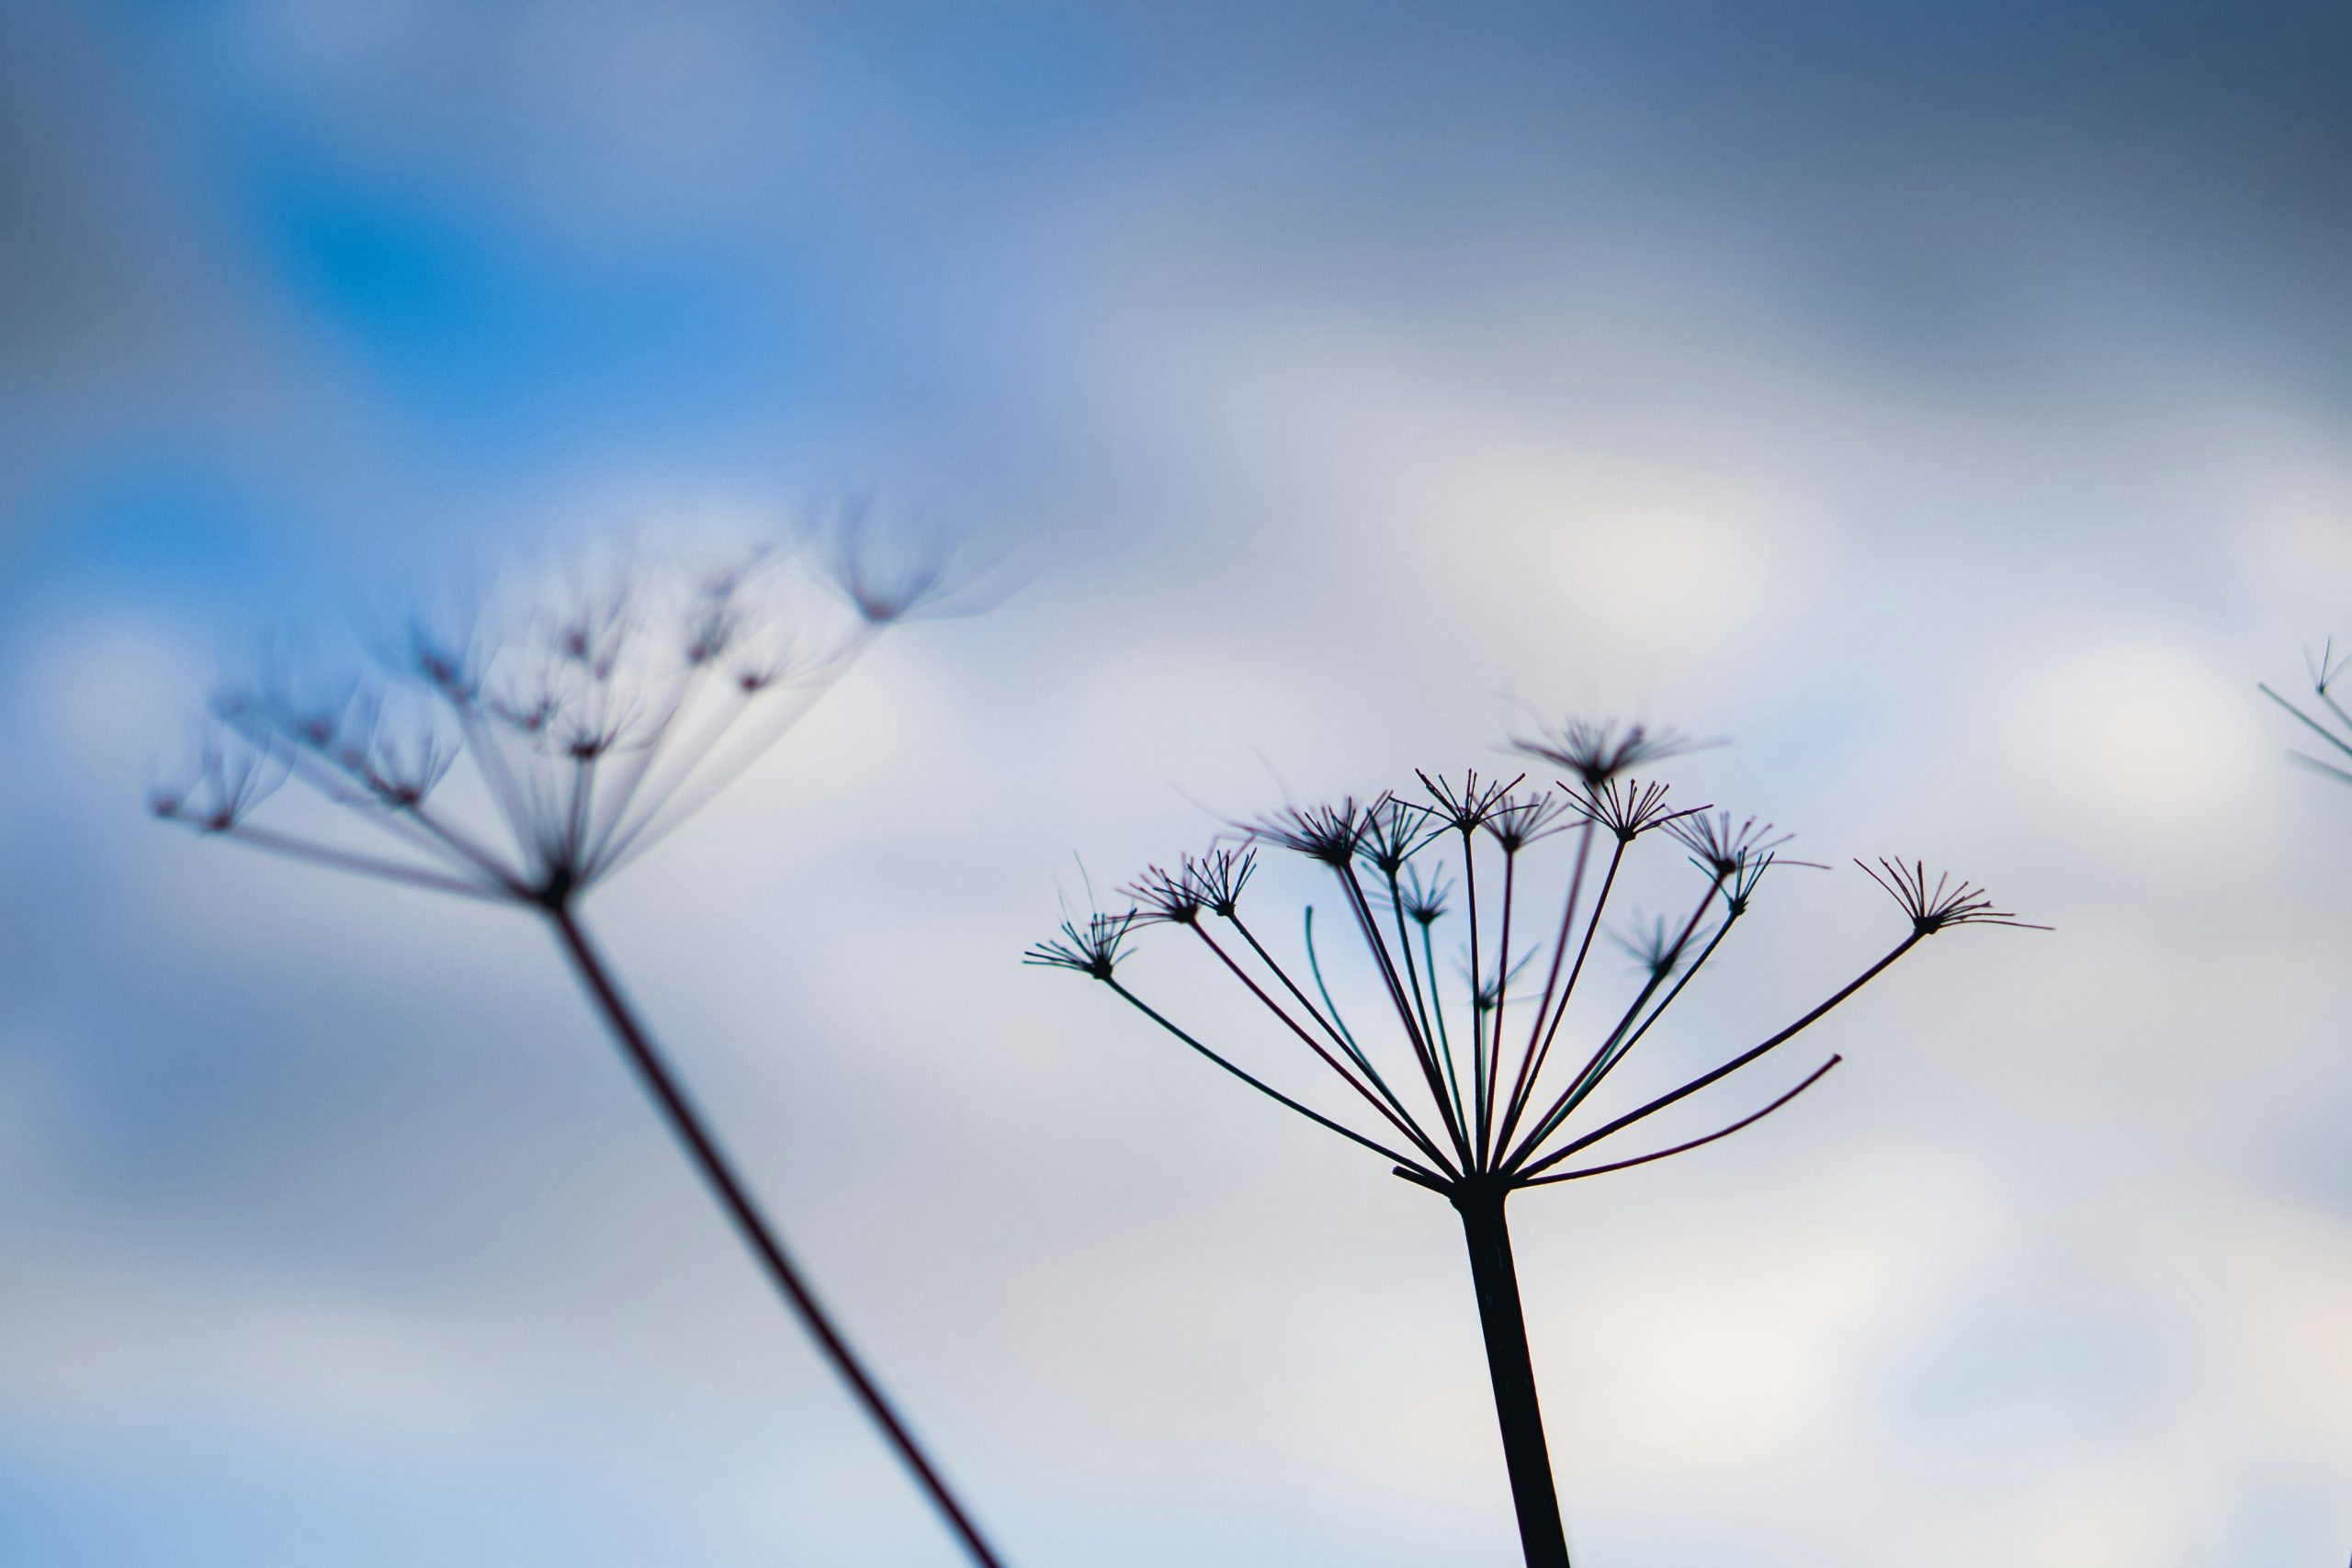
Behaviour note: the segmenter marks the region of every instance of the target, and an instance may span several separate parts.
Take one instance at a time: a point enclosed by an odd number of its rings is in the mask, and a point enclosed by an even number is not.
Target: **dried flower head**
[[[1248,824],[1236,824],[1250,840],[1297,852],[1328,865],[1342,869],[1352,863],[1363,841],[1370,816],[1381,802],[1370,809],[1360,807],[1351,796],[1334,804],[1307,807],[1286,807]]]
[[[943,580],[930,562],[882,585],[877,566],[844,528],[838,585],[857,614],[820,660],[792,679],[794,640],[752,601],[756,559],[693,579],[631,567],[484,636],[469,615],[453,629],[416,618],[381,646],[370,675],[321,684],[290,660],[213,703],[213,729],[190,784],[153,797],[157,816],[274,852],[379,879],[525,907],[543,918],[651,1103],[779,1292],[978,1568],[999,1568],[1000,1560],[803,1276],[622,989],[574,907],[579,895],[650,847],[735,776],[841,675],[880,627],[934,600]],[[247,820],[255,803],[282,779],[295,778],[379,835],[373,850],[284,833]],[[1043,946],[1039,961],[1078,964],[1106,978],[1127,916]],[[464,787],[444,788],[462,767]]]
[[[1109,980],[1122,956],[1122,944],[1141,918],[1133,910],[1113,913],[1095,911],[1081,919],[1067,916],[1060,925],[1058,936],[1036,943],[1023,954],[1024,964],[1068,969],[1103,981]]]
[[[1499,1007],[1506,993],[1522,978],[1537,956],[1538,950],[1532,947],[1522,952],[1517,959],[1497,971],[1479,977],[1473,966],[1473,956],[1465,945],[1457,955],[1456,971],[1464,981],[1471,984],[1474,1013],[1480,1017],[1491,1014]]]
[[[1766,871],[1778,863],[1778,858],[1771,851],[1747,855],[1738,866],[1720,886],[1729,915],[1736,918],[1747,912],[1757,887]],[[1809,865],[1814,863],[1795,863]]]
[[[2011,912],[1997,909],[1979,887],[1940,874],[1930,888],[1920,861],[1908,865],[1881,857],[1876,870],[1858,859],[1854,863],[1891,895],[1912,921],[1915,935],[1927,936],[1951,927],[1971,924],[1987,924],[2035,930],[2052,929],[2018,920]]]
[[[1416,773],[1434,805],[1434,813],[1447,827],[1465,833],[1485,825],[1525,777],[1523,773],[1508,780],[1482,782],[1476,769],[1466,769],[1458,786],[1418,770]]]
[[[1205,903],[1194,883],[1193,859],[1185,855],[1174,872],[1157,865],[1151,866],[1124,891],[1136,901],[1136,924],[1192,924],[1198,920]]]
[[[1792,840],[1792,834],[1773,835],[1771,825],[1751,816],[1735,829],[1729,811],[1717,812],[1712,817],[1703,811],[1685,815],[1665,824],[1666,831],[1690,850],[1694,863],[1719,881],[1730,881],[1753,859],[1768,854]]]
[[[187,788],[158,795],[158,814],[335,867],[415,884],[553,907],[570,900],[642,854],[738,776],[847,670],[880,627],[937,594],[945,580],[937,559],[890,568],[845,524],[834,536],[835,587],[857,604],[855,620],[833,626],[822,653],[803,657],[811,631],[787,626],[777,599],[776,555],[762,550],[702,573],[629,561],[486,629],[470,611],[441,626],[419,615],[379,644],[373,671],[323,680],[294,660],[275,658],[258,679],[220,694],[211,706],[218,738]],[[245,825],[265,780],[291,777],[351,812],[379,838],[373,847],[300,840]],[[883,605],[876,581],[892,572],[920,586]],[[468,787],[445,801],[445,785],[462,773]]]
[[[1634,959],[1638,966],[1655,978],[1670,975],[1708,934],[1704,927],[1662,915],[1645,916],[1636,908],[1628,922],[1608,931],[1611,942]]]
[[[1597,722],[1572,719],[1555,728],[1547,728],[1533,738],[1514,737],[1510,742],[1513,750],[1546,761],[1572,775],[1588,791],[1594,791],[1624,773],[1711,744],[1691,740],[1670,728],[1652,728],[1638,723],[1622,726],[1614,719]]]
[[[192,778],[186,786],[154,791],[150,799],[151,811],[160,818],[180,822],[207,833],[227,833],[240,825],[250,811],[284,782],[287,773],[273,756],[243,742],[233,734],[215,729],[206,734]]]
[[[1400,874],[1408,860],[1437,831],[1444,830],[1442,823],[1432,828],[1429,808],[1384,794],[1366,809],[1358,839],[1358,857],[1390,879]]]
[[[1532,796],[1507,795],[1486,818],[1485,828],[1507,853],[1515,853],[1566,826],[1561,818],[1572,814],[1569,803],[1548,792]]]
[[[1630,843],[1639,835],[1684,817],[1705,811],[1705,805],[1679,810],[1668,808],[1668,786],[1660,783],[1609,779],[1597,787],[1562,784],[1567,809],[1580,819],[1598,824],[1612,832],[1622,843]]]
[[[1199,902],[1219,916],[1230,919],[1236,914],[1240,897],[1255,869],[1255,852],[1248,850],[1217,849],[1186,861],[1185,874]]]
[[[1525,1355],[1510,1270],[1504,1200],[1510,1192],[1634,1168],[1699,1148],[1750,1126],[1802,1095],[1840,1059],[1834,1055],[1791,1088],[1713,1131],[1643,1153],[1562,1168],[1566,1162],[1784,1047],[1897,962],[1927,932],[1960,922],[2020,924],[1975,893],[1886,863],[1890,886],[1913,918],[1916,929],[1801,1016],[1713,1067],[1587,1131],[1573,1131],[1576,1119],[1724,945],[1784,839],[1758,821],[1669,806],[1665,784],[1623,776],[1624,769],[1683,748],[1679,738],[1634,727],[1574,726],[1531,750],[1566,770],[1558,793],[1530,798],[1467,772],[1457,784],[1421,773],[1427,807],[1377,795],[1371,804],[1285,808],[1250,828],[1252,839],[1306,853],[1330,872],[1341,913],[1318,928],[1313,905],[1300,912],[1298,947],[1287,953],[1237,919],[1232,943],[1199,919],[1209,881],[1189,859],[1173,874],[1153,869],[1136,888],[1142,912],[1063,924],[1061,939],[1032,950],[1031,962],[1109,977],[1129,924],[1160,919],[1189,924],[1216,964],[1261,1006],[1261,1050],[1305,1051],[1328,1070],[1326,1104],[1309,1104],[1244,1066],[1246,1052],[1205,1038],[1122,982],[1110,988],[1154,1025],[1272,1101],[1385,1159],[1398,1177],[1447,1198],[1463,1217],[1481,1304],[1509,1301],[1503,1313],[1483,1313],[1529,1562],[1566,1562],[1540,1419],[1531,1393],[1504,1370]],[[1682,912],[1616,923],[1609,906],[1638,839],[1662,825],[1710,875]],[[1595,1009],[1578,985],[1605,965],[1586,962],[1603,931],[1635,959],[1645,975]],[[1431,932],[1460,887],[1464,941],[1458,966],[1442,964]],[[1554,1049],[1572,1018],[1594,1024],[1590,1049]],[[1332,931],[1355,957],[1346,970],[1329,963]],[[1566,840],[1558,860],[1543,852],[1544,840]],[[1556,834],[1565,820],[1586,824],[1574,835]],[[1617,841],[1599,855],[1600,827]],[[1525,946],[1531,919],[1543,938]]]
[[[867,626],[881,627],[914,620],[955,617],[986,607],[974,592],[978,574],[956,570],[954,542],[934,533],[900,542],[897,548],[877,548],[878,530],[870,496],[847,500],[820,535],[828,563],[828,580]]]
[[[1453,887],[1449,874],[1441,867],[1426,880],[1418,868],[1408,866],[1398,886],[1396,903],[1402,913],[1421,927],[1430,927],[1444,916]]]

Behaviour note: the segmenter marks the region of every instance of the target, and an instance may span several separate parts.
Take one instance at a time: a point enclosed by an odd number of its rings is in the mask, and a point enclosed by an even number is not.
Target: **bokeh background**
[[[1499,758],[1511,728],[1569,713],[1645,716],[1731,741],[1670,769],[1679,788],[1778,820],[1815,859],[1924,854],[2059,930],[1943,936],[1815,1035],[1849,1065],[1771,1122],[1688,1159],[1521,1201],[1516,1231],[1574,1548],[1594,1568],[2336,1563],[2352,1549],[2352,792],[2289,765],[2290,724],[2257,696],[2352,607],[2352,12],[2322,4],[1389,6],[14,3],[0,17],[0,1557],[14,1564],[947,1564],[956,1559],[715,1217],[529,921],[276,864],[143,819],[220,661],[405,584],[795,517],[859,485],[964,534],[1018,591],[989,614],[897,637],[746,784],[591,908],[616,957],[813,1269],[1021,1564],[1509,1563],[1516,1554],[1458,1232],[1444,1207],[1219,1078],[1091,986],[1016,962],[1069,897],[1203,840],[1216,816]],[[1770,1029],[1882,949],[1900,920],[1852,867],[1785,878],[1634,1091]],[[1188,1005],[1206,977],[1147,949],[1136,984]]]

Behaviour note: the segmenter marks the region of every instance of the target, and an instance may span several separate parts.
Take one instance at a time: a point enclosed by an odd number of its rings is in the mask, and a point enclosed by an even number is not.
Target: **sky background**
[[[1018,590],[988,615],[896,636],[739,790],[589,906],[600,935],[816,1276],[1018,1563],[1508,1563],[1516,1549],[1458,1229],[1442,1204],[1226,1082],[1092,986],[1018,964],[1086,867],[1107,885],[1259,807],[1477,764],[1539,717],[1638,715],[1732,742],[1669,768],[1678,788],[1792,828],[1812,859],[1921,854],[2058,931],[1944,935],[1809,1037],[1849,1062],[1786,1113],[1702,1155],[1516,1201],[1517,1247],[1573,1549],[1591,1568],[2153,1568],[2339,1562],[2352,1546],[2352,794],[2288,765],[2289,722],[2260,700],[2352,606],[2352,11],[2326,5],[993,6],[16,4],[0,8],[0,710],[16,739],[0,787],[0,1556],[16,1564],[945,1564],[958,1561],[708,1207],[529,920],[271,863],[145,820],[216,671],[271,633],[335,628],[357,604],[634,540],[775,527],[855,487],[957,531]],[[1901,919],[1851,866],[1781,882],[1644,1084],[1759,1038],[1883,950]],[[1147,949],[1136,985],[1216,1014],[1200,970]]]

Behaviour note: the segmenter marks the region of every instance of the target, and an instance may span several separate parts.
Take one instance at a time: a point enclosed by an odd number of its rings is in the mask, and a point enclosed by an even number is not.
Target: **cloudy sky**
[[[1678,791],[1775,819],[1835,872],[1784,878],[1636,1090],[1747,1044],[1882,952],[1901,921],[1849,856],[1921,854],[2058,930],[1941,936],[1810,1037],[1848,1064],[1786,1113],[1702,1155],[1515,1201],[1521,1272],[1576,1560],[1602,1568],[2151,1568],[2340,1561],[2352,1543],[2352,795],[2286,762],[2293,734],[2253,683],[2298,680],[2303,643],[2352,626],[2351,15],[2327,5],[1003,6],[25,4],[0,10],[0,705],[17,742],[0,776],[0,1551],[21,1563],[941,1563],[957,1560],[708,1208],[529,920],[266,862],[143,819],[216,671],[271,637],[327,636],[361,604],[597,547],[775,529],[853,489],[963,535],[1011,594],[988,614],[896,636],[738,790],[589,907],[618,964],[826,1290],[1020,1564],[1510,1563],[1516,1551],[1458,1230],[1443,1205],[1226,1082],[1091,985],[1017,963],[1070,895],[1201,842],[1219,816],[1501,760],[1511,729],[1568,714],[1644,716],[1731,742],[1669,769]],[[1136,984],[1222,1020],[1199,971],[1150,945]]]

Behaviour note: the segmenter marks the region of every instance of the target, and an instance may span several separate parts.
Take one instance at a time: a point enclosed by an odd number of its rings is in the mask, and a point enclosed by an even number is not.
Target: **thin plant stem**
[[[1158,1025],[1210,1061],[1263,1094],[1313,1122],[1392,1160],[1396,1164],[1432,1181],[1457,1178],[1459,1173],[1441,1160],[1439,1165],[1443,1176],[1303,1104],[1256,1077],[1203,1043],[1141,999],[1114,978],[1104,977],[1102,983]]]
[[[1384,872],[1389,891],[1391,910],[1423,1041],[1430,1042],[1444,1065],[1447,1081],[1453,1086],[1455,1116],[1460,1116],[1461,1097],[1453,1057],[1442,1034],[1432,1028],[1430,1006],[1424,1003],[1422,988],[1407,927],[1398,874],[1394,868]],[[1435,975],[1431,976],[1432,997]]]
[[[1303,993],[1289,976],[1234,911],[1222,915],[1298,1003],[1360,1070],[1391,1109],[1409,1122],[1410,1113],[1337,1018],[1336,1009],[1329,1019]],[[1306,910],[1307,942],[1311,969],[1314,965],[1311,937],[1312,908]],[[1314,978],[1329,1007],[1330,999],[1317,971]]]
[[[1433,954],[1432,921],[1423,921],[1421,927],[1424,965],[1430,976],[1430,989],[1431,1011],[1438,1029],[1440,1043],[1450,1065],[1453,1060],[1444,1010],[1438,989],[1438,967]],[[1458,1100],[1458,1082],[1453,1089]],[[1474,1034],[1476,1028],[1474,1017]]]
[[[290,774],[299,777],[325,798],[359,807],[356,814],[371,825],[446,863],[476,869],[515,889],[521,885],[492,855],[462,850],[420,813],[397,809],[385,805],[365,781],[320,758],[296,737],[277,735],[265,725],[242,715],[223,719],[232,730],[258,750],[281,757]]]
[[[1374,1091],[1351,1074],[1277,1003],[1217,943],[1197,919],[1191,923],[1194,931],[1233,975],[1326,1065],[1405,1136],[1433,1157],[1438,1157],[1436,1150],[1416,1126],[1393,1113]]]
[[[1615,1043],[1631,1019],[1630,1013],[1611,1034],[1612,1048],[1594,1066],[1562,1110],[1567,1115],[1591,1096],[1604,1078],[1629,1055],[1697,976],[1726,937],[1739,915],[1735,910],[1713,934],[1694,959],[1681,969],[1674,983],[1621,1043]],[[1695,927],[1695,919],[1691,928],[1687,928],[1680,942],[1686,943]],[[1556,1119],[1550,1123],[1556,1128]]]
[[[1476,824],[1465,820],[1459,825],[1464,873],[1466,917],[1469,930],[1471,1013],[1473,1035],[1474,1078],[1473,1094],[1475,1100],[1476,1064],[1482,1054],[1485,1031],[1479,998],[1485,977],[1481,961],[1481,934],[1476,875]]]
[[[1521,1059],[1521,1073],[1532,1059],[1549,1015],[1574,928],[1592,840],[1597,824],[1593,818],[1586,817],[1578,831],[1577,850],[1553,954]],[[1510,1103],[1517,1100],[1520,1087],[1515,1079]],[[1507,1141],[1508,1134],[1497,1142]]]
[[[1516,851],[1506,846],[1503,904],[1499,938],[1500,954],[1495,1004],[1491,1021],[1488,1027],[1483,1070],[1477,1073],[1478,1124],[1477,1139],[1482,1161],[1492,1162],[1493,1089],[1499,1072],[1499,1055],[1505,1033],[1505,1012],[1511,969],[1511,928],[1515,892]]]
[[[1461,1121],[1458,1106],[1448,1102],[1432,1046],[1420,1032],[1387,948],[1351,866],[1343,864],[1337,869],[1350,897],[1360,930],[1373,953],[1410,1044],[1422,1068],[1428,1085],[1463,1169],[1470,1169],[1475,1163]]]
[[[469,883],[455,876],[312,842],[276,831],[243,823],[217,830],[236,840],[277,854],[380,879],[478,898],[503,902],[511,896],[508,890]]]
[[[608,792],[604,822],[586,849],[584,858],[591,866],[603,864],[616,832],[629,820],[640,788],[662,761],[678,716],[694,702],[712,666],[707,660],[693,663],[673,681],[662,703],[663,716],[651,726],[651,740],[635,749],[623,779]]]
[[[2352,756],[2352,745],[2310,716],[2267,684],[2260,684],[2257,688],[2339,752]],[[2333,710],[2336,706],[2331,700],[2328,705]],[[2335,709],[2341,715],[2342,709]]]
[[[1314,908],[1308,905],[1304,910],[1303,924],[1303,941],[1307,954],[1311,974],[1335,1027],[1349,1043],[1352,1055],[1360,1061],[1364,1059],[1363,1054],[1348,1029],[1332,998],[1321,973],[1312,931]]]
[[[1634,1021],[1665,980],[1665,971],[1655,971],[1586,1064],[1515,1150],[1510,1164],[1523,1161],[1598,1086],[1672,1003],[1729,928],[1729,920],[1715,933],[1696,962],[1679,975],[1667,995],[1635,1030]],[[1694,933],[1721,885],[1717,881],[1697,907],[1669,952],[1679,953]]]
[[[608,874],[628,863],[728,787],[786,730],[803,719],[842,680],[876,638],[878,626],[869,624],[861,627],[812,683],[805,701],[771,722],[764,735],[737,747],[733,755],[719,763],[715,775],[705,772],[690,795],[684,792],[690,775],[703,769],[720,747],[726,726],[713,737],[662,789],[652,805],[642,807],[638,819],[599,865],[600,874]],[[729,713],[727,726],[749,705],[739,702]]]
[[[1719,1066],[1577,1139],[1521,1171],[1521,1178],[1531,1178],[1578,1152],[1744,1067],[1791,1039],[1856,993],[1913,948],[1928,932],[1915,931],[1838,992],[1779,1032]]]
[[[605,963],[566,903],[549,905],[548,914],[560,943],[650,1098],[777,1288],[917,1481],[973,1562],[986,1568],[1001,1568],[1001,1562],[819,1302],[624,998]]]
[[[1563,1182],[1630,1168],[1687,1152],[1728,1136],[1765,1118],[1794,1100],[1818,1081],[1843,1060],[1841,1055],[1833,1055],[1825,1064],[1793,1088],[1758,1110],[1714,1132],[1638,1156],[1522,1180],[1521,1185],[1530,1187]]]
[[[1303,913],[1304,941],[1313,978],[1329,1011],[1334,1026],[1348,1042],[1351,1059],[1361,1064],[1376,1083],[1381,1081],[1370,1064],[1366,1055],[1356,1043],[1336,1007],[1321,972],[1312,931],[1313,906],[1307,906]],[[1418,1122],[1393,1093],[1388,1093],[1390,1102],[1408,1122]],[[1452,1172],[1454,1168],[1451,1162],[1439,1157],[1434,1162],[1442,1169]]]
[[[1585,933],[1568,977],[1558,997],[1540,1046],[1533,1049],[1523,1064],[1498,1142],[1509,1144],[1531,1098],[1588,958],[1629,841],[1621,836],[1616,842],[1592,911],[1588,915]]]

